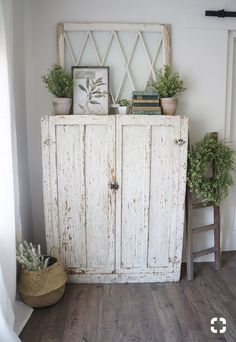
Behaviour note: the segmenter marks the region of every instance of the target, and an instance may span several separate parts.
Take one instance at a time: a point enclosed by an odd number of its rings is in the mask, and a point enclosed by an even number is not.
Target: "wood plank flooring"
[[[195,264],[196,275],[194,281],[190,282],[186,281],[185,264],[183,268],[182,277],[180,283],[126,284],[107,284],[103,285],[91,284],[68,284],[65,295],[59,303],[52,307],[35,310],[20,336],[21,342],[132,342],[146,342],[150,341],[161,342],[188,342],[223,341],[236,342],[236,252],[227,252],[222,254],[222,269],[218,271],[214,270],[214,265],[210,263],[203,263]],[[224,317],[226,321],[226,332],[214,334],[210,329],[210,321],[212,317]],[[222,327],[216,323],[215,328]]]

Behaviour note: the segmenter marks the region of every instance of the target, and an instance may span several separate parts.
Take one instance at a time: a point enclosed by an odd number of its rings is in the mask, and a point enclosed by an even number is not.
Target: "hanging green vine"
[[[194,191],[198,197],[204,203],[212,202],[219,205],[223,199],[227,196],[229,188],[233,183],[233,179],[231,174],[234,169],[234,151],[224,144],[216,140],[214,136],[210,134],[206,134],[203,140],[198,143],[188,154],[188,186],[191,192]],[[209,165],[213,163],[215,166],[215,174],[212,178],[207,177],[207,172]]]

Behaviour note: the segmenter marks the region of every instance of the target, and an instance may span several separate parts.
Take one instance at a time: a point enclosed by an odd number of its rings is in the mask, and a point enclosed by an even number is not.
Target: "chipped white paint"
[[[154,32],[156,31],[163,32],[164,28],[165,25],[161,24],[150,24],[128,23],[102,23],[83,22],[79,23],[64,23],[64,30],[70,32],[87,31],[91,30],[92,31],[96,31],[101,32],[106,31],[110,31],[114,30],[115,31],[132,32],[136,31],[141,30],[144,32]]]
[[[84,273],[87,269],[96,272],[112,272],[114,268],[114,234],[113,230],[114,224],[114,204],[115,194],[109,190],[109,182],[114,172],[114,142],[115,136],[114,132],[115,126],[114,122],[115,118],[111,116],[103,116],[100,120],[96,117],[84,115],[84,119],[74,120],[75,117],[62,117],[46,117],[42,120],[44,183],[45,219],[46,225],[48,254],[52,247],[56,247],[53,251],[57,252],[59,247],[61,257],[66,268],[77,267]]]
[[[50,184],[51,180],[50,173],[50,166],[49,133],[49,117],[47,116],[41,118],[41,139],[43,158],[42,157],[43,179],[43,184],[44,206],[45,228],[46,234],[47,248],[49,253],[54,245],[53,231],[52,226],[52,205],[51,188]]]
[[[161,281],[179,281],[183,238],[187,143],[179,147],[174,140],[181,138],[187,142],[188,121],[187,117],[145,116],[82,116],[60,116],[46,117],[42,119],[42,135],[45,220],[48,252],[55,246],[69,272],[71,281],[80,282],[138,282]],[[116,192],[109,187],[113,181],[118,181],[120,187]]]
[[[153,274],[153,281],[159,281],[159,274],[165,274],[168,279],[176,280],[179,276],[182,248],[184,211],[183,210],[185,189],[187,144],[180,147],[174,141],[180,137],[187,142],[187,118],[160,116],[117,116],[117,134],[116,161],[117,179],[120,184],[120,190],[117,194],[116,201],[116,269],[119,274],[136,274],[136,280],[140,273],[149,274]]]

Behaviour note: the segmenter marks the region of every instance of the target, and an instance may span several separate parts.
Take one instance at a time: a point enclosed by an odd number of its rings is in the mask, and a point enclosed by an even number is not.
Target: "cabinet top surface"
[[[97,119],[100,118],[118,117],[121,118],[137,118],[135,119],[142,118],[148,118],[146,119],[153,118],[166,119],[171,120],[175,120],[179,118],[188,118],[188,115],[177,115],[173,116],[167,115],[130,115],[132,114],[124,115],[118,114],[100,115],[101,114],[93,115],[83,115],[72,114],[68,115],[43,115],[42,118],[47,118],[45,117],[60,119],[67,119],[72,120],[76,118],[92,118],[92,117]]]

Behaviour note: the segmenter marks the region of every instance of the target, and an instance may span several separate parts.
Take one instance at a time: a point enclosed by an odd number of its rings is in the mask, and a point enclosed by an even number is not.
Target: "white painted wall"
[[[13,68],[12,72],[13,82],[13,91],[15,112],[16,140],[16,153],[17,159],[15,162],[15,167],[18,174],[18,184],[15,184],[15,192],[17,195],[19,210],[17,219],[18,221],[16,235],[17,233],[17,241],[26,240],[33,241],[33,224],[32,217],[31,198],[29,178],[28,149],[26,115],[26,102],[25,79],[25,61],[24,28],[24,7],[20,1],[16,0],[12,0],[12,35],[13,39],[12,64]],[[17,178],[15,175],[15,181]]]
[[[170,23],[172,28],[172,57],[173,65],[181,74],[185,80],[188,89],[179,101],[178,114],[187,113],[190,117],[190,135],[193,142],[201,138],[208,131],[218,131],[222,133],[224,129],[227,61],[227,46],[228,32],[224,20],[204,17],[204,10],[218,8],[231,9],[232,1],[191,0],[187,1],[165,0],[151,0],[147,1],[127,0],[114,1],[108,0],[93,1],[89,0],[25,0],[25,60],[28,140],[31,192],[35,239],[39,242],[44,243],[44,228],[42,190],[41,152],[40,141],[40,116],[52,113],[51,98],[41,81],[41,76],[56,60],[56,26],[58,22],[88,21],[123,22],[141,22]],[[223,249],[236,248],[236,241],[229,243],[232,234],[224,213],[232,215],[229,201],[223,213]],[[210,243],[210,237],[206,240],[200,237],[196,247],[201,247]],[[236,20],[231,22],[231,28],[236,26]],[[209,220],[208,213],[203,221]],[[199,216],[198,221],[202,220]]]

